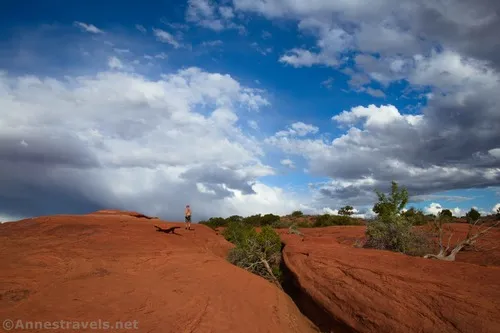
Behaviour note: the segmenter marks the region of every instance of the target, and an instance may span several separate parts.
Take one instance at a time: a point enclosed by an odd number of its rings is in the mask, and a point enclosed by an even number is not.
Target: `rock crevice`
[[[282,241],[285,245],[282,250],[282,266],[284,277],[284,288],[302,312],[324,332],[349,332],[372,333],[413,332],[417,333],[470,332],[498,333],[500,325],[500,267],[479,265],[467,262],[449,262],[435,261],[386,251],[354,248],[349,240],[362,236],[364,228],[351,226],[302,230],[305,236],[304,241],[295,235],[281,234]],[[500,234],[490,235],[497,238]]]

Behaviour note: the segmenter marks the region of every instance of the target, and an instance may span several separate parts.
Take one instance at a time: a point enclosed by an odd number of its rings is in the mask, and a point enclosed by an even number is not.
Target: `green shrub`
[[[349,216],[333,216],[331,217],[332,221],[332,224],[335,225],[360,225],[360,224],[357,219],[352,218]]]
[[[232,221],[234,222],[229,222],[227,226],[222,233],[223,237],[230,242],[238,246],[238,245],[246,240],[251,234],[256,233],[254,227],[243,222],[238,222]]]
[[[272,214],[267,214],[262,216],[261,214],[257,214],[255,215],[249,216],[242,219],[243,222],[250,225],[255,226],[262,226],[271,225],[280,221],[280,216]]]
[[[292,212],[291,216],[294,217],[302,217],[304,215],[302,211],[298,210],[293,212]]]
[[[352,225],[360,225],[360,223],[356,220],[348,216],[339,216],[327,214],[325,214],[317,216],[315,222],[313,223],[313,227],[324,227],[331,226]]]
[[[401,214],[413,225],[416,226],[421,226],[427,224],[429,220],[423,213],[421,210],[417,210],[413,207]]]
[[[309,228],[313,226],[312,224],[306,221],[301,221],[297,223],[297,227],[300,228]]]
[[[411,232],[408,245],[405,254],[413,256],[423,256],[429,253],[433,253],[435,251],[435,247],[432,240],[432,235],[430,235],[428,231],[421,230],[413,228]]]
[[[243,217],[238,215],[235,215],[231,216],[225,219],[225,223],[226,225],[230,222],[239,222],[243,221]]]
[[[399,252],[411,255],[422,255],[429,252],[430,242],[423,233],[414,231],[412,223],[409,220],[399,216],[393,216],[391,221],[376,221],[368,224],[366,232],[367,239],[364,247]]]
[[[255,214],[257,215],[253,215],[245,217],[242,220],[243,223],[254,226],[260,226],[261,218],[262,218],[261,214]]]
[[[272,214],[267,214],[263,216],[260,213],[255,215],[249,216],[244,218],[238,215],[234,215],[227,218],[217,217],[213,217],[206,221],[202,221],[198,223],[204,224],[214,229],[218,227],[224,227],[228,226],[232,222],[239,222],[256,227],[261,226],[277,224],[280,220],[280,216]]]
[[[391,192],[389,196],[376,190],[376,193],[378,198],[378,202],[374,205],[373,210],[380,218],[389,217],[392,215],[400,214],[401,210],[404,208],[408,201],[408,193],[405,188],[399,189],[398,184],[394,181],[392,181],[391,186]]]
[[[293,221],[286,221],[278,220],[272,224],[272,227],[278,229],[286,228],[290,227],[293,223]]]
[[[221,217],[213,217],[206,221],[201,221],[198,223],[203,224],[209,226],[210,228],[215,229],[218,227],[223,227],[227,225],[228,221],[228,219],[225,219]]]
[[[466,214],[466,218],[469,223],[474,223],[478,221],[481,216],[481,215],[476,209],[472,208],[471,208],[469,212]]]
[[[267,226],[271,225],[280,221],[280,216],[272,214],[267,214],[263,216],[262,216],[260,220],[260,226]]]
[[[317,216],[313,224],[313,227],[323,227],[328,226],[330,225],[329,220],[330,222],[330,215],[328,214],[325,214]]]
[[[208,221],[204,220],[200,221],[197,223],[199,224],[205,225],[215,230],[216,228],[217,227],[213,224],[209,224]]]
[[[405,219],[400,218],[390,223],[380,221],[376,221],[368,224],[366,232],[367,240],[364,247],[401,252],[405,252],[407,240],[411,231],[411,224]]]
[[[408,193],[405,188],[399,189],[397,182],[392,182],[391,192],[388,196],[376,191],[379,201],[375,204],[373,209],[378,215],[375,221],[368,224],[366,232],[366,241],[363,247],[387,250],[404,253],[410,255],[421,255],[427,253],[431,247],[430,239],[421,231],[414,230],[413,226],[423,223],[425,216],[421,213],[411,209],[403,214],[401,211],[408,201]]]
[[[450,220],[453,216],[452,212],[448,209],[444,209],[437,215],[441,218],[442,217],[450,218]]]
[[[269,226],[264,226],[259,234],[252,227],[250,232],[244,231],[238,227],[234,230],[240,234],[237,237],[236,247],[230,250],[228,257],[228,261],[235,265],[245,269],[270,281],[278,285],[281,280],[280,261],[281,263],[281,243],[279,235]]]

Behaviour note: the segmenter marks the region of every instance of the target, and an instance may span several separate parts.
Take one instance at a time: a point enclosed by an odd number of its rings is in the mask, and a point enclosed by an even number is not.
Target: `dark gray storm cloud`
[[[428,2],[424,5],[414,4],[419,9],[412,13],[413,18],[410,22],[413,30],[440,44],[457,50],[463,54],[472,57],[489,61],[497,70],[500,69],[500,43],[498,40],[498,31],[500,31],[500,2],[495,0],[479,0],[475,1],[461,0],[456,0],[452,1],[438,1]]]
[[[85,168],[98,167],[99,163],[97,159],[83,143],[73,136],[67,133],[59,134],[53,132],[34,129],[30,129],[30,131],[25,133],[19,132],[11,134],[5,133],[0,133],[0,161],[15,163],[26,163],[35,165],[60,166],[80,168]]]
[[[54,163],[48,163],[47,159],[42,159],[38,162],[20,162],[18,154],[14,160],[6,160],[5,155],[0,162],[0,211],[9,215],[25,217],[43,215],[71,213],[88,213],[105,207],[105,203],[100,195],[102,190],[93,183],[99,179],[92,179],[85,176],[87,172],[69,167],[63,167]]]
[[[15,216],[31,216],[61,213],[87,213],[98,209],[102,207],[97,198],[84,195],[88,180],[80,178],[77,174],[100,166],[97,159],[84,144],[71,135],[33,129],[25,133],[8,134],[11,130],[0,134],[0,212]]]

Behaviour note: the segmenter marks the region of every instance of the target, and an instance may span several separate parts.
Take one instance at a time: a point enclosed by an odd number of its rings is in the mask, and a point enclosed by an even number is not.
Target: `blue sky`
[[[9,2],[0,19],[0,71],[4,71],[1,94],[8,130],[3,137],[3,169],[13,173],[3,196],[10,205],[0,208],[0,216],[12,217],[70,212],[83,212],[102,207],[140,210],[167,218],[181,218],[183,203],[190,202],[201,218],[206,216],[273,212],[283,214],[298,209],[314,213],[331,212],[349,203],[364,215],[370,215],[374,188],[387,189],[392,179],[409,188],[414,206],[433,213],[440,207],[453,209],[459,216],[473,206],[488,214],[500,201],[500,136],[488,126],[500,126],[500,117],[493,107],[499,82],[497,62],[478,37],[465,46],[458,35],[428,28],[426,13],[431,9],[449,24],[459,24],[465,36],[471,28],[466,22],[473,3],[459,8],[462,24],[439,4],[431,8],[405,1],[408,6],[394,7],[392,0],[376,0],[371,11],[343,0],[335,4],[319,0],[310,2],[247,0],[220,1],[192,0],[188,1],[98,2],[29,1]],[[25,209],[11,194],[19,193],[37,209]],[[71,194],[74,204],[57,205],[58,196]],[[487,16],[488,9],[478,3],[477,14]],[[494,23],[484,23],[485,39]],[[41,197],[54,199],[40,209]],[[26,76],[36,77],[41,83],[26,82]],[[46,133],[58,133],[59,139],[49,139]],[[59,162],[60,154],[69,154],[64,163]],[[26,186],[35,188],[32,194],[24,193]],[[91,164],[83,166],[81,152]],[[75,140],[74,146],[63,146],[65,141]],[[485,96],[491,96],[491,104],[485,103]],[[40,179],[26,175],[41,174]],[[13,142],[24,142],[13,148]]]

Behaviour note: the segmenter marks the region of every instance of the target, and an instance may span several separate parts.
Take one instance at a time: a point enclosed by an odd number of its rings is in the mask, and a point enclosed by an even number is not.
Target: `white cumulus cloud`
[[[279,188],[268,186],[258,181],[260,177],[273,174],[275,170],[262,162],[263,150],[259,141],[245,134],[237,124],[240,114],[266,106],[270,103],[259,92],[243,86],[229,75],[207,72],[194,67],[164,74],[154,81],[136,73],[120,72],[120,67],[115,59],[109,59],[114,71],[62,78],[1,74],[0,79],[0,152],[3,157],[0,166],[2,184],[0,212],[4,215],[27,216],[66,212],[85,212],[108,207],[136,210],[173,219],[181,217],[184,204],[191,203],[196,220],[216,215],[251,214],[258,212],[288,213],[299,205],[298,201]],[[22,206],[13,204],[13,196],[26,186],[30,186],[31,190],[23,194]]]

